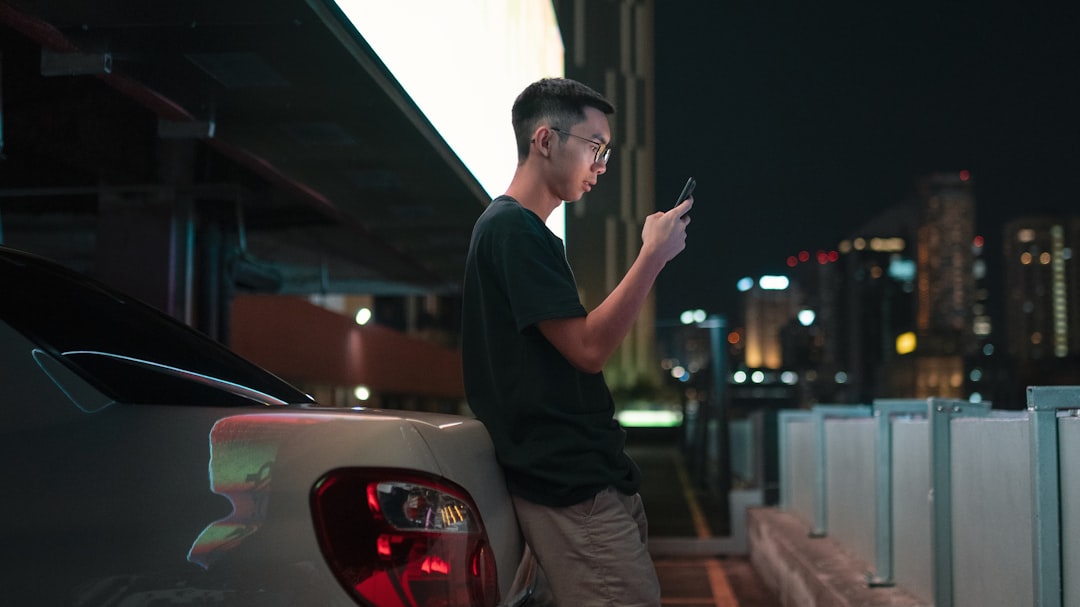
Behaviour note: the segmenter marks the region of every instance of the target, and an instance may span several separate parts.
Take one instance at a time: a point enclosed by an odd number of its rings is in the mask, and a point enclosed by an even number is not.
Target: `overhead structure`
[[[175,279],[147,289],[181,311],[184,298],[205,299],[215,284],[191,286],[213,266],[229,277],[228,285],[253,292],[403,294],[456,292],[471,227],[490,197],[334,3],[328,0],[237,0],[228,2],[26,1],[0,2],[0,154],[0,240],[100,276],[167,274]]]

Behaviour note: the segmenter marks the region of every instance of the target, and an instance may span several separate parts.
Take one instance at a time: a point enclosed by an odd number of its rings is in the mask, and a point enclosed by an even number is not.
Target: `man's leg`
[[[647,523],[639,495],[627,496],[608,488],[580,504],[563,508],[553,508],[537,505],[517,497],[514,501],[522,531],[546,575],[557,604],[561,607],[654,607],[660,604],[659,584],[655,569],[647,549]]]

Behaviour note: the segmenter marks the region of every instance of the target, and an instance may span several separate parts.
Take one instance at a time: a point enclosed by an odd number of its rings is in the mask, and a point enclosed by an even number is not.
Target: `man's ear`
[[[554,142],[556,133],[547,125],[540,125],[534,132],[532,141],[538,152],[545,157],[550,156],[552,146]]]

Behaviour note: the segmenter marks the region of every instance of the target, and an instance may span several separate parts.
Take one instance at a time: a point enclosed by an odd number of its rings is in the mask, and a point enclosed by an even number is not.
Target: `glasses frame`
[[[594,157],[594,162],[607,165],[612,152],[612,147],[605,143],[576,135],[565,130],[555,127],[551,127],[552,131],[581,140],[596,146]]]

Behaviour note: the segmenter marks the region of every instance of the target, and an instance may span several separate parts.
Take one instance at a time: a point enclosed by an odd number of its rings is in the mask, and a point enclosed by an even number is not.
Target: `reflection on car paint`
[[[233,416],[220,419],[214,424],[209,437],[210,452],[209,475],[211,491],[228,499],[233,509],[229,515],[210,524],[199,534],[188,554],[187,560],[208,570],[212,563],[258,530],[266,518],[273,469],[281,439],[293,430],[297,424],[309,425],[328,421],[310,416],[280,413],[282,414],[254,414]]]
[[[265,405],[286,405],[288,402],[265,393],[233,382],[188,370],[155,362],[117,354],[105,352],[84,350],[62,352],[63,357],[81,355],[98,356],[118,360],[204,385],[219,389],[251,400]]]
[[[34,348],[31,353],[32,358],[41,370],[66,397],[79,409],[85,413],[97,413],[117,402],[110,399],[103,399],[97,391],[83,390],[84,394],[81,398],[74,393],[77,386],[76,381],[82,380],[64,381],[56,375],[60,373],[71,373],[41,348]],[[91,398],[97,398],[101,402],[95,403],[91,402]]]

